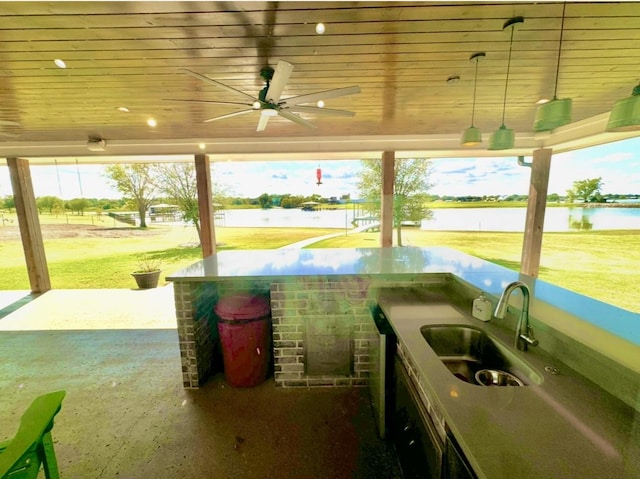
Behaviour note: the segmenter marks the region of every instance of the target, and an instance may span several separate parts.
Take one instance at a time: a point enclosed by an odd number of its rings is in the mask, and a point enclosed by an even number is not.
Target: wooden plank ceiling
[[[514,16],[524,16],[525,22],[515,30],[506,103],[505,124],[519,132],[531,133],[537,100],[553,96],[561,33],[562,3],[307,2],[4,2],[0,3],[0,137],[0,147],[58,142],[85,142],[89,136],[114,141],[154,141],[160,139],[273,139],[306,137],[318,139],[364,135],[457,135],[470,125],[475,66],[468,58],[475,52],[486,51],[486,58],[479,64],[475,124],[487,135],[501,126],[510,32],[502,30],[504,22]],[[628,96],[640,77],[640,4],[633,2],[613,3],[567,2],[557,90],[559,98],[573,97],[573,120],[580,121],[609,111],[616,100]],[[284,89],[283,98],[359,84],[362,93],[328,100],[326,107],[355,111],[355,118],[301,114],[317,126],[311,130],[282,118],[272,118],[264,132],[256,132],[259,112],[207,123],[203,120],[235,111],[239,107],[169,101],[165,99],[243,101],[242,97],[179,72],[182,67],[193,70],[255,96],[264,85],[258,71],[266,65],[275,66],[281,58],[295,67]],[[327,25],[324,35],[315,34],[316,21]],[[60,69],[53,63],[56,58],[66,61],[67,69]],[[154,129],[145,124],[151,116],[158,121]],[[457,76],[459,81],[451,83],[446,79]]]

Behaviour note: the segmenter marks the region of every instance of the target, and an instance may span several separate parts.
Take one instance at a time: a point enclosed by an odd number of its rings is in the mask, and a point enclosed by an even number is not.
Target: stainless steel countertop
[[[407,293],[387,292],[382,290],[378,303],[390,321],[405,352],[416,366],[424,388],[459,443],[479,478],[495,479],[606,478],[640,478],[640,413],[536,347],[527,352],[515,351],[543,376],[543,384],[519,387],[482,387],[463,382],[452,375],[421,336],[420,327],[426,324],[470,324],[485,329],[510,347],[513,337],[493,322],[483,323],[447,301],[430,302]],[[554,375],[544,370],[545,366],[557,367],[560,374]]]

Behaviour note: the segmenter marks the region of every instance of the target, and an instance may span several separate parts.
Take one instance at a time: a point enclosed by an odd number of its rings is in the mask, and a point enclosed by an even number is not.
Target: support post
[[[385,248],[393,246],[393,240],[392,236],[393,232],[393,199],[395,172],[395,152],[391,151],[384,151],[382,157],[382,180],[381,203],[381,218],[380,223],[381,247]]]
[[[538,277],[540,262],[544,220],[546,206],[552,149],[538,149],[533,151],[533,158],[531,169],[530,185],[525,227],[521,261],[521,273],[534,278]]]
[[[200,235],[203,258],[216,254],[216,244],[212,198],[212,188],[210,170],[210,161],[208,156],[203,154],[196,154],[195,159],[196,183],[198,199],[198,205],[200,221]]]
[[[51,285],[37,209],[30,172],[28,160],[16,158],[7,158],[16,209],[29,280],[32,293],[42,293],[51,289]]]

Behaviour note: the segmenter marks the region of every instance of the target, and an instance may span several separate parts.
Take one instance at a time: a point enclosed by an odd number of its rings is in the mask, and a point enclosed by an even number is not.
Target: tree
[[[54,209],[56,210],[64,208],[64,201],[56,196],[44,196],[36,198],[36,204],[39,210],[48,210],[49,214],[52,214]]]
[[[155,198],[156,189],[156,184],[153,177],[153,172],[152,165],[145,163],[136,163],[132,164],[114,164],[106,167],[106,174],[125,198],[134,204],[140,217],[140,227],[146,228],[146,211],[152,203]]]
[[[432,218],[432,212],[424,206],[426,199],[426,194],[431,186],[429,182],[430,171],[428,159],[397,159],[395,163],[393,225],[397,233],[397,244],[402,247],[402,239],[401,230],[403,221],[417,221]],[[382,186],[382,160],[364,160],[362,173],[358,185],[361,197],[374,205],[379,209]]]
[[[89,205],[89,201],[84,198],[75,198],[68,201],[65,206],[73,212],[77,212],[79,215],[83,215],[84,211]]]
[[[271,208],[271,196],[267,193],[262,193],[258,198],[259,204],[262,209],[266,209]]]
[[[182,213],[184,221],[192,223],[195,227],[201,244],[201,231],[199,213],[195,166],[193,163],[175,163],[171,164],[156,165],[154,172],[158,188],[167,199],[179,207]]]
[[[12,195],[6,195],[2,200],[2,204],[3,208],[10,210],[14,208],[15,208],[15,197]]]
[[[573,181],[573,188],[567,191],[568,196],[571,201],[575,198],[581,199],[585,203],[590,201],[591,198],[600,194],[600,190],[603,185],[601,176],[597,178]]]

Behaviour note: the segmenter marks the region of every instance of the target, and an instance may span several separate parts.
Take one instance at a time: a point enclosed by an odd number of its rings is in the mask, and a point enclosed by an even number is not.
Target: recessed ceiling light
[[[317,102],[317,106],[318,108],[322,108],[326,105],[325,104],[323,100],[318,100]]]
[[[126,107],[122,106],[120,106],[116,108],[118,111],[126,113],[130,112],[130,109]]]
[[[205,150],[206,146],[205,143],[201,143],[200,142],[199,147],[201,150]]]
[[[147,121],[147,123],[150,127],[154,127],[157,126],[157,121],[155,119],[151,118],[150,117]]]
[[[323,34],[325,31],[325,25],[322,23],[317,23],[315,29],[316,33],[319,34]]]
[[[61,59],[55,59],[54,62],[56,65],[57,66],[62,69],[66,68],[66,63]]]

